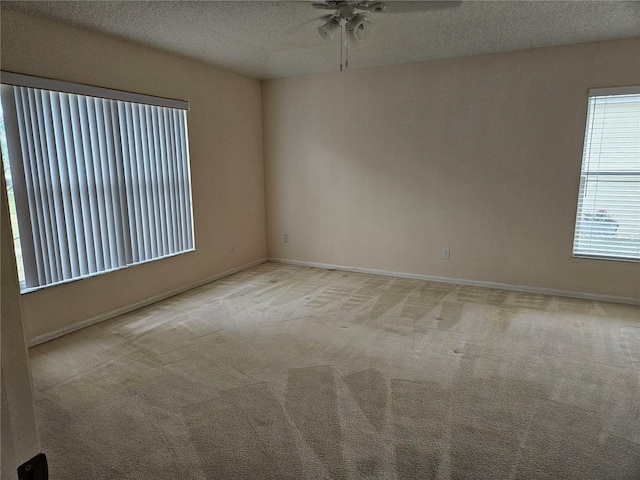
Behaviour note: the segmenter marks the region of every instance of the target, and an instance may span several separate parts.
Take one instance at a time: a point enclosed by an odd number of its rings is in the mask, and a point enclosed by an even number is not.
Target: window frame
[[[167,254],[160,254],[138,261],[132,262],[128,259],[113,268],[104,268],[97,271],[65,278],[61,280],[27,286],[25,282],[21,282],[21,293],[26,293],[51,286],[67,283],[142,264],[190,252],[195,250],[195,238],[193,208],[192,184],[187,121],[187,113],[189,109],[189,101],[178,100],[75,83],[2,71],[0,75],[0,83],[3,89],[3,99],[7,93],[5,89],[10,87],[13,95],[14,88],[23,87],[43,90],[57,93],[93,97],[98,103],[100,100],[124,102],[125,108],[129,105],[148,111],[154,107],[171,111],[184,111],[180,115],[182,128],[180,134],[183,141],[180,145],[184,147],[182,162],[183,162],[185,187],[183,187],[186,201],[183,205],[186,213],[185,222],[180,228],[187,228],[190,233],[187,248]],[[15,182],[13,162],[24,162],[22,148],[16,148],[20,141],[17,124],[10,127],[6,126],[7,136],[13,135],[12,139],[7,138],[7,146],[9,150],[9,159],[3,159],[3,163],[9,164],[13,181]],[[27,197],[20,199],[16,198],[16,203],[21,203],[18,208],[23,212],[16,212],[19,225],[26,225],[30,213],[23,210],[29,210]],[[117,195],[127,198],[129,191],[124,192],[124,186],[119,183],[109,183],[113,188],[122,190]],[[129,222],[130,213],[125,206],[121,212],[124,218],[115,219],[116,222]],[[9,109],[14,108],[13,112],[7,113],[11,121],[18,119],[15,109],[15,101],[12,106],[8,105]],[[135,238],[131,237],[131,232],[125,231],[126,237],[125,242],[136,242]],[[134,152],[128,152],[133,162],[142,162]],[[157,140],[153,131],[148,138],[157,148]],[[112,178],[101,176],[102,180],[108,183]],[[167,177],[158,176],[159,181],[167,182]],[[161,145],[161,153],[163,157],[168,155]],[[122,131],[125,127],[117,131],[125,141]],[[22,241],[21,252],[25,256],[24,249],[25,245]],[[32,244],[36,239],[30,236],[29,240]],[[60,242],[60,248],[69,243]],[[141,121],[138,117],[134,117],[134,122]],[[50,217],[54,219],[59,219],[57,214]],[[164,199],[158,194],[158,202]],[[175,232],[170,232],[166,235],[175,235]],[[110,247],[103,245],[103,251]],[[174,130],[171,135],[178,135]],[[21,195],[26,195],[26,188]],[[23,178],[17,181],[27,181]]]
[[[589,171],[588,167],[591,160],[590,151],[593,143],[591,138],[594,134],[593,109],[597,98],[636,95],[640,95],[640,86],[625,86],[621,87],[599,88],[589,89],[583,148],[581,161],[579,189],[577,197],[572,253],[572,257],[577,258],[629,262],[640,262],[640,251],[634,256],[627,256],[618,252],[610,254],[603,253],[603,248],[598,251],[595,247],[586,252],[584,247],[580,248],[579,244],[581,232],[584,226],[584,218],[587,214],[584,204],[586,196],[586,184],[589,180],[589,177],[594,178],[598,181],[598,177],[603,176],[637,177],[640,182],[640,169],[634,170],[607,171],[603,170]],[[599,229],[604,233],[607,229],[605,223],[616,223],[616,230],[619,226],[615,220],[610,218],[606,210],[602,211],[599,210],[595,213],[591,212],[592,223],[604,223],[599,227],[591,227],[591,231]],[[601,237],[608,236],[602,232]],[[600,215],[597,221],[595,215]],[[640,225],[637,233],[640,235]],[[601,162],[598,158],[598,167]],[[594,234],[590,233],[589,239]]]

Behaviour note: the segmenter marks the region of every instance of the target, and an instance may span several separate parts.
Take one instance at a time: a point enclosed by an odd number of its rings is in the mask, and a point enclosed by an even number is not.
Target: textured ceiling
[[[17,2],[2,1],[2,7],[37,14],[149,46],[176,53],[257,78],[269,78],[313,74],[338,70],[340,63],[340,41],[325,44],[315,28],[324,22],[313,18],[328,12],[312,8],[310,2],[286,1],[79,1],[39,1]],[[478,1],[470,0],[453,9],[407,13],[371,13],[369,17],[373,24],[371,36],[349,52],[351,69],[499,52],[536,47],[640,36],[640,2],[596,1]]]

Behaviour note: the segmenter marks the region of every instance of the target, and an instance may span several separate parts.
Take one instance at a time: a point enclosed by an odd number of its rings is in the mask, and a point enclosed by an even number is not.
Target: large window
[[[640,260],[640,87],[623,87],[619,88],[590,90],[576,222],[573,252],[575,256],[628,260]]]
[[[14,225],[19,228],[14,234],[14,244],[22,278],[22,290],[26,291],[117,269],[193,250],[194,246],[186,111],[189,107],[186,102],[158,98],[2,72],[2,111],[6,136],[2,155]]]

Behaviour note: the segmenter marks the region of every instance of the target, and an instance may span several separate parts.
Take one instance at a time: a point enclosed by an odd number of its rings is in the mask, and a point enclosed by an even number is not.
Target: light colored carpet
[[[30,349],[42,446],[49,458],[52,479],[250,479],[357,478],[405,479],[640,479],[640,307],[459,286],[413,280],[267,263],[154,305]]]

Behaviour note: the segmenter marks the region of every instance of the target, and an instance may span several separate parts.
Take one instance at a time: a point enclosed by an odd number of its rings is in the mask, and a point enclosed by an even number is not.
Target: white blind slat
[[[128,205],[130,209],[129,217],[130,233],[132,244],[132,263],[140,262],[144,255],[144,236],[142,224],[142,218],[141,205],[142,199],[140,178],[138,174],[138,162],[135,162],[136,154],[136,134],[132,110],[133,106],[128,103],[124,106],[126,129],[129,147],[124,157],[125,165],[125,169],[128,174],[128,181],[126,185],[127,198],[129,202]],[[138,192],[133,190],[138,187]]]
[[[68,95],[61,93],[58,97],[59,105],[59,113],[62,135],[64,139],[64,149],[60,149],[58,155],[62,162],[61,167],[66,171],[65,194],[66,202],[67,232],[69,241],[71,278],[83,275],[83,259],[86,255],[86,248],[82,231],[82,225],[80,221],[82,217],[82,209],[77,186],[79,182],[78,171],[79,166],[76,158],[75,143],[73,132],[71,108]],[[74,256],[73,252],[78,252]]]
[[[27,179],[30,178],[30,172],[26,170],[28,152],[28,148],[25,149],[25,142],[21,135],[24,130],[24,118],[22,104],[18,102],[21,92],[17,89],[4,85],[0,85],[0,92],[4,119],[14,119],[13,128],[5,129],[7,141],[7,153],[9,158],[4,160],[9,160],[15,202],[24,205],[29,205],[28,190],[26,186]],[[38,274],[33,237],[34,223],[30,217],[29,208],[16,209],[16,218],[18,225],[19,237],[16,244],[16,258],[22,257],[24,281],[34,284],[38,283]]]
[[[155,210],[156,204],[156,200],[154,190],[155,177],[153,169],[153,154],[151,150],[150,136],[149,113],[146,106],[141,106],[141,130],[144,152],[144,169],[147,200],[147,210],[146,214],[149,219],[149,235],[150,249],[149,258],[159,256],[157,241],[157,214]]]
[[[162,256],[167,255],[168,247],[167,249],[166,234],[167,234],[164,198],[164,178],[163,174],[161,152],[159,146],[158,108],[150,109],[151,117],[151,141],[153,156],[153,163],[155,168],[156,204],[158,216],[158,222],[159,228],[157,234],[159,251]]]
[[[27,205],[31,205],[36,202],[36,195],[33,183],[38,181],[36,172],[32,170],[33,158],[35,154],[35,142],[31,132],[30,104],[25,97],[29,94],[26,89],[16,88],[15,93],[16,117],[18,129],[18,138],[21,148],[22,162],[12,161],[12,170],[18,162],[23,169],[25,181],[24,189],[15,190],[18,197],[24,191],[24,197],[27,201]],[[43,269],[40,264],[41,256],[35,254],[38,249],[43,250],[43,237],[39,235],[41,223],[37,212],[28,209],[21,209],[22,216],[20,224],[21,228],[20,232],[26,252],[22,252],[28,255],[29,265],[25,265],[25,273],[26,281],[35,284],[45,281],[43,277]],[[15,145],[8,134],[8,147]],[[14,172],[13,177],[20,178],[20,174]],[[9,113],[3,105],[3,109],[5,116]],[[24,228],[25,224],[31,226],[30,233],[28,228]],[[20,198],[16,198],[17,203]],[[7,123],[5,120],[5,129]],[[15,154],[11,157],[15,158]]]
[[[157,162],[156,153],[154,149],[153,114],[150,108],[145,107],[145,126],[147,146],[149,154],[148,160],[149,162],[149,190],[151,197],[151,202],[153,221],[153,231],[152,236],[154,240],[152,244],[154,256],[163,256],[161,241],[161,229],[160,208],[159,187],[158,183],[159,179],[157,171]]]
[[[111,128],[110,101],[102,100],[96,100],[96,106],[99,113],[98,117],[101,121],[99,133],[100,149],[100,163],[102,184],[104,189],[103,194],[105,201],[105,218],[108,247],[105,251],[109,268],[115,268],[118,264],[118,249],[117,238],[120,227],[120,223],[117,214],[117,199],[118,193],[117,177],[114,170],[115,165]]]
[[[169,194],[166,198],[169,205],[168,213],[169,217],[170,247],[172,251],[176,251],[178,248],[176,231],[178,227],[176,219],[176,212],[174,199],[176,194],[174,168],[175,159],[172,154],[170,139],[171,138],[170,125],[170,113],[169,109],[163,109],[163,148],[165,152],[166,166],[167,173],[166,178],[169,190]]]
[[[105,192],[102,180],[102,172],[100,158],[101,153],[100,148],[99,120],[97,116],[99,111],[96,107],[94,98],[87,98],[87,115],[90,143],[89,141],[90,153],[86,158],[90,173],[89,180],[89,194],[94,202],[95,208],[94,213],[95,217],[93,234],[96,245],[96,267],[98,271],[104,271],[110,268],[108,261],[108,234],[106,230],[106,221]]]
[[[52,243],[53,238],[52,231],[50,207],[50,196],[51,182],[47,174],[48,168],[46,154],[46,142],[43,123],[42,101],[40,92],[29,90],[29,95],[32,108],[31,126],[34,137],[34,147],[35,155],[32,159],[32,165],[36,173],[38,184],[34,186],[41,205],[32,205],[32,209],[38,211],[42,238],[42,249],[39,253],[41,260],[40,264],[43,269],[43,275],[46,282],[51,283],[56,281],[56,263],[54,247]]]
[[[66,146],[67,140],[64,130],[61,110],[62,106],[59,93],[52,93],[49,97],[52,120],[51,125],[53,130],[52,137],[54,150],[52,154],[55,159],[56,168],[52,175],[57,176],[59,191],[57,198],[56,212],[58,223],[59,241],[61,256],[62,278],[68,278],[78,274],[78,265],[76,252],[77,248],[76,238],[73,234],[74,227],[73,220],[73,210],[70,186],[69,174],[66,162]]]
[[[191,183],[189,161],[189,155],[187,147],[187,133],[186,116],[185,112],[176,112],[178,120],[180,140],[178,145],[179,157],[179,163],[181,171],[181,179],[180,183],[182,190],[181,198],[183,203],[184,215],[185,219],[182,225],[185,232],[185,241],[184,248],[193,248],[193,227],[192,216],[191,193]]]
[[[180,135],[179,120],[177,112],[173,111],[171,116],[172,146],[171,153],[177,159],[176,164],[176,168],[174,174],[174,180],[176,188],[176,195],[175,199],[178,215],[178,221],[180,226],[177,230],[179,248],[185,248],[186,245],[185,232],[182,226],[186,220],[185,213],[185,207],[183,199],[183,190],[181,182],[182,177],[180,163],[181,158],[179,145],[180,141]]]
[[[42,102],[44,141],[47,149],[43,152],[48,164],[48,169],[44,172],[48,182],[48,196],[51,202],[49,206],[51,230],[51,243],[55,264],[55,270],[53,274],[54,281],[59,281],[65,277],[65,264],[69,255],[64,220],[63,202],[56,149],[56,135],[52,112],[52,92],[42,92],[41,98]]]
[[[77,195],[81,208],[81,217],[75,219],[80,225],[79,234],[84,238],[79,244],[83,244],[85,248],[78,251],[79,259],[83,276],[97,272],[96,257],[96,243],[94,229],[94,223],[96,218],[93,214],[94,210],[94,202],[90,193],[90,174],[87,157],[90,152],[88,133],[88,127],[85,120],[86,116],[86,105],[84,97],[70,95],[69,99],[75,154],[75,164],[78,181],[77,188]]]
[[[150,201],[148,171],[148,156],[146,148],[146,143],[144,139],[143,106],[139,105],[134,105],[134,121],[136,152],[136,158],[143,161],[136,161],[139,182],[141,205],[140,217],[142,229],[142,237],[144,248],[141,256],[140,261],[145,261],[153,256],[152,251],[152,219],[150,213]]]

